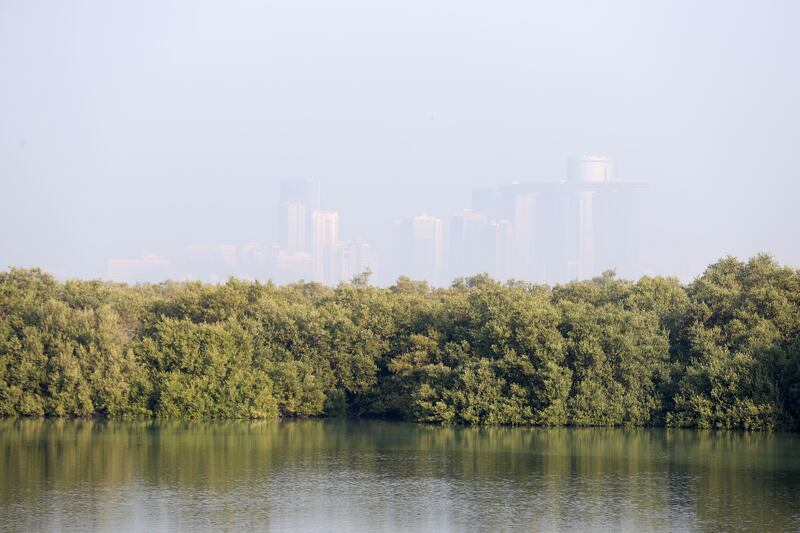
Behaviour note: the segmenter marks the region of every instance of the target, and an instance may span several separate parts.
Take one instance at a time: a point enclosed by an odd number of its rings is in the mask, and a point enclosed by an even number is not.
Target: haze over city
[[[436,0],[135,0],[0,0],[0,529],[15,531],[800,531],[800,30],[800,0]]]
[[[513,212],[485,213],[475,205],[475,190],[499,190],[513,182],[537,187],[569,181],[568,157],[607,156],[613,163],[613,181],[643,185],[626,204],[628,236],[613,232],[600,243],[596,218],[592,268],[571,256],[558,259],[566,271],[553,275],[509,257],[509,268],[477,266],[493,275],[551,282],[597,274],[608,266],[627,277],[661,273],[689,280],[720,256],[769,253],[785,264],[800,265],[796,213],[800,182],[797,160],[800,78],[795,60],[800,40],[794,28],[800,9],[795,2],[559,3],[555,5],[513,2],[495,6],[458,2],[377,5],[373,3],[145,2],[122,6],[91,2],[69,3],[0,1],[0,226],[0,266],[40,266],[60,277],[108,277],[131,281],[197,278],[217,282],[229,275],[278,279],[273,246],[281,244],[281,182],[318,181],[321,213],[337,213],[337,241],[368,244],[378,284],[387,284],[404,272],[397,249],[399,223],[423,215],[442,221],[442,266],[435,283],[446,285],[457,271],[452,241],[454,222],[467,208],[486,217],[486,224],[513,218]],[[123,261],[153,261],[157,269],[126,275]],[[348,278],[341,270],[323,282]],[[313,264],[300,277],[314,280]]]

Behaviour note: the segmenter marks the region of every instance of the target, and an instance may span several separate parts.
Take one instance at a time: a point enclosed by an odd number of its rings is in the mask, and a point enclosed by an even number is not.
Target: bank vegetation
[[[365,275],[333,289],[309,282],[284,286],[231,279],[220,286],[184,281],[131,286],[99,281],[57,281],[38,269],[13,269],[0,273],[0,416],[212,418],[256,418],[330,416],[378,417],[447,424],[495,425],[658,426],[796,431],[800,424],[800,272],[761,254],[745,262],[732,258],[720,259],[688,286],[673,278],[645,277],[631,283],[608,273],[591,280],[550,287],[519,282],[500,283],[482,275],[458,280],[444,290],[402,277],[390,288],[369,287]]]

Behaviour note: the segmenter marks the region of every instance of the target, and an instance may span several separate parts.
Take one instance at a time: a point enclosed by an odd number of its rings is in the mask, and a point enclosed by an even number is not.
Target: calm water
[[[180,423],[15,420],[0,420],[0,529],[19,530],[286,530],[570,530],[590,528],[612,530],[800,530],[800,435],[720,433],[681,430],[445,428],[398,423],[333,421]]]

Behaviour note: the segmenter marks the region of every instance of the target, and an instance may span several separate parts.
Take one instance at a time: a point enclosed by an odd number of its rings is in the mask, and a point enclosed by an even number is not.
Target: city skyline
[[[184,256],[173,263],[171,259],[149,251],[130,259],[108,259],[107,279],[123,282],[159,281],[169,277],[176,279],[196,279],[216,284],[231,276],[286,284],[303,280],[332,285],[350,281],[355,276],[369,270],[372,283],[387,286],[403,276],[444,287],[457,278],[487,274],[503,282],[512,279],[530,282],[555,284],[577,279],[588,279],[607,269],[632,277],[636,277],[638,242],[629,236],[630,228],[638,225],[630,207],[638,201],[634,196],[648,188],[645,184],[622,179],[615,172],[613,159],[603,156],[568,157],[566,178],[556,181],[520,182],[472,190],[472,204],[448,217],[421,211],[391,221],[390,252],[381,259],[374,246],[356,234],[344,236],[340,231],[340,214],[346,219],[348,213],[327,209],[319,179],[281,180],[277,199],[277,235],[271,240],[238,244],[195,244],[186,246]]]
[[[800,70],[793,67],[800,37],[794,26],[800,4],[784,0],[765,4],[679,1],[639,8],[628,2],[511,3],[503,9],[447,1],[435,10],[418,1],[379,9],[362,1],[341,6],[245,2],[231,10],[210,2],[147,3],[121,10],[84,3],[67,8],[49,0],[41,4],[13,0],[0,7],[0,117],[0,267],[41,267],[63,278],[101,278],[107,275],[107,259],[159,262],[151,254],[168,259],[177,276],[205,274],[184,267],[187,246],[248,243],[248,265],[270,257],[277,230],[280,180],[319,178],[327,211],[339,211],[341,239],[368,242],[380,257],[382,273],[391,265],[391,221],[429,212],[449,227],[454,214],[471,207],[471,190],[519,182],[554,182],[566,178],[568,155],[607,154],[616,159],[616,175],[650,184],[636,205],[639,226],[629,230],[641,242],[639,268],[623,275],[668,275],[688,282],[719,257],[771,253],[779,262],[800,267],[795,211],[800,189],[795,155],[800,117]],[[282,261],[301,270],[307,261],[300,252],[284,254]],[[607,250],[623,248],[605,235],[596,234],[593,242]],[[611,264],[598,250],[594,255],[596,272]],[[594,202],[594,219],[614,217]]]

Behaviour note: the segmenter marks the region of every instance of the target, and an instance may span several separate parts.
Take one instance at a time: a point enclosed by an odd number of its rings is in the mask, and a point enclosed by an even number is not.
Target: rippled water
[[[399,423],[322,421],[185,423],[17,420],[0,420],[0,529],[21,530],[312,530],[623,530],[800,530],[800,435],[764,434],[645,429],[571,429],[447,428]]]

